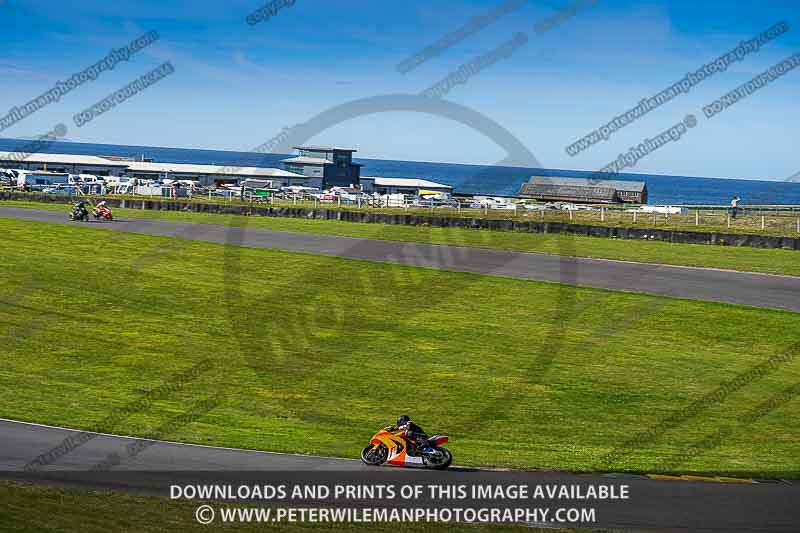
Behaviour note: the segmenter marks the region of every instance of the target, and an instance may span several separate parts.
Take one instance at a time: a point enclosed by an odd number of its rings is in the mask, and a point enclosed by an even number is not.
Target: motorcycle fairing
[[[385,464],[396,466],[425,466],[422,457],[412,456],[407,453],[408,444],[402,436],[384,430],[375,434],[371,440],[371,444],[375,445],[384,444],[388,450],[388,456]]]

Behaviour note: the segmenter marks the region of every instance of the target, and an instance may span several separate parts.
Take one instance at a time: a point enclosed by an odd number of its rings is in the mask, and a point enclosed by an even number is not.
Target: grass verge
[[[248,227],[278,231],[296,232],[421,243],[476,247],[525,252],[538,252],[559,255],[622,260],[649,263],[702,267],[799,276],[800,272],[800,253],[791,250],[680,244],[575,236],[467,229],[356,223],[331,220],[316,220],[270,217],[251,217],[247,222]],[[211,224],[228,224],[241,216],[183,212],[130,209],[115,209],[116,216]],[[34,202],[0,201],[0,206],[66,211],[66,206]]]
[[[0,219],[2,281],[0,285],[0,416],[84,429],[206,444],[353,457],[375,429],[407,411],[428,431],[449,433],[456,463],[532,468],[798,477],[796,457],[800,456],[800,412],[797,408],[800,314],[441,271],[57,225]],[[165,394],[153,397],[147,393],[202,360],[213,366]],[[761,373],[752,370],[778,354],[785,354]],[[200,399],[213,399],[210,409],[203,410]]]

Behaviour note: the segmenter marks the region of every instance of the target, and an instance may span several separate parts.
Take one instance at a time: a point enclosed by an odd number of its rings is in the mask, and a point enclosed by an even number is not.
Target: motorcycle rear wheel
[[[376,449],[370,444],[361,451],[360,457],[362,462],[370,466],[378,466],[384,463],[388,456],[388,449],[382,444]]]
[[[443,470],[448,468],[452,464],[453,458],[451,452],[446,448],[441,447],[436,449],[442,453],[442,458],[439,462],[434,462],[429,458],[427,458],[427,465],[431,468],[439,470]]]

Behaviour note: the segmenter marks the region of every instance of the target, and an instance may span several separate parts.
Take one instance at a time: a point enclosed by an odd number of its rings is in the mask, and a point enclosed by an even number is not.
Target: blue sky
[[[246,0],[216,1],[52,1],[0,0],[0,24],[4,35],[0,71],[3,87],[1,110],[21,105],[148,30],[157,30],[162,39],[115,68],[1,133],[6,137],[40,135],[62,121],[69,127],[68,139],[82,142],[247,150],[269,139],[281,130],[348,101],[379,95],[419,93],[476,56],[487,52],[522,31],[530,33],[529,43],[450,91],[444,98],[480,112],[513,133],[547,167],[593,170],[604,166],[634,145],[665,130],[691,113],[698,117],[699,125],[682,138],[639,161],[633,172],[781,180],[800,171],[799,68],[710,120],[703,118],[702,107],[792,54],[800,52],[800,7],[796,0],[738,1],[651,1],[601,0],[545,34],[532,34],[533,24],[570,3],[565,0],[532,1],[405,75],[395,69],[397,63],[504,1],[382,1],[298,0],[269,20],[251,27],[244,18],[265,3]],[[507,155],[501,147],[471,128],[442,117],[399,110],[353,118],[319,133],[313,142],[357,147],[360,157],[487,164],[497,163]],[[792,29],[734,65],[577,156],[569,157],[564,147],[725,52],[783,19]],[[168,59],[174,65],[175,73],[79,129],[72,121],[73,116]]]

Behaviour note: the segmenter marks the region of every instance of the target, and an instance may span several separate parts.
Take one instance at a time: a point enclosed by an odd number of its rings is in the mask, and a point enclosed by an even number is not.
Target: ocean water
[[[642,181],[647,183],[650,204],[663,205],[685,204],[704,205],[727,205],[734,194],[741,197],[744,205],[762,205],[767,204],[800,205],[800,183],[682,176],[631,174],[619,174],[615,179]],[[417,177],[452,185],[457,192],[493,195],[515,195],[522,184],[533,175],[576,177],[590,177],[592,172],[573,170],[543,169],[370,159],[356,159],[356,162],[363,164],[362,176]],[[224,165],[281,167],[279,161],[289,154],[260,154],[244,152],[63,142],[58,142],[45,147],[45,152],[87,155],[143,157],[159,162]],[[0,139],[0,151],[13,151],[32,141],[28,140]]]

